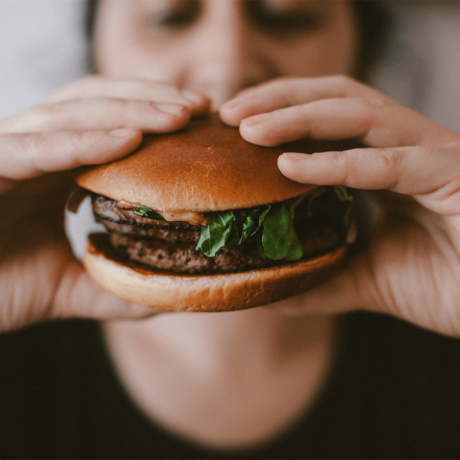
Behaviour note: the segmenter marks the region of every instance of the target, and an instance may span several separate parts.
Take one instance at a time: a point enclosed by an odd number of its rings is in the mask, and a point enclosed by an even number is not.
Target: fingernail
[[[281,155],[281,156],[290,161],[292,161],[303,160],[308,159],[308,154],[299,153],[295,152],[286,152]]]
[[[252,126],[263,123],[267,121],[271,118],[273,117],[273,113],[265,113],[257,115],[245,119],[241,122],[251,127]]]
[[[202,103],[204,99],[204,98],[202,95],[198,94],[186,89],[185,89],[181,91],[181,94],[188,100],[194,103]]]
[[[120,128],[108,132],[109,135],[115,137],[120,137],[120,138],[124,137],[128,137],[132,135],[133,133],[133,128]]]
[[[177,115],[182,111],[184,110],[185,106],[180,104],[172,103],[156,103],[155,106],[156,109],[164,113],[167,113],[173,115]]]

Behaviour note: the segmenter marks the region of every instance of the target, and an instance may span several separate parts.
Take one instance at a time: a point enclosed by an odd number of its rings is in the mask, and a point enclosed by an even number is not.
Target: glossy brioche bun
[[[345,255],[345,247],[338,248],[332,252],[313,259],[262,269],[236,273],[209,275],[183,275],[146,269],[136,264],[118,260],[114,250],[110,245],[106,234],[92,234],[88,240],[88,248],[83,261],[86,270],[101,286],[124,300],[150,307],[172,311],[205,312],[231,311],[266,305],[291,297],[312,288],[333,275],[343,262]]]
[[[214,115],[202,119],[192,120],[184,130],[175,133],[145,137],[141,148],[131,155],[115,162],[94,167],[77,177],[77,183],[84,188],[117,201],[124,200],[131,203],[139,203],[157,210],[170,211],[190,211],[203,212],[245,208],[283,201],[315,189],[315,185],[301,184],[290,180],[281,174],[277,166],[277,157],[287,151],[302,151],[310,153],[327,149],[326,143],[294,143],[272,148],[258,146],[245,141],[240,135],[238,129],[225,125]]]
[[[290,180],[281,174],[277,166],[277,157],[285,151],[311,152],[337,149],[338,144],[322,142],[297,142],[274,148],[261,147],[246,142],[240,135],[238,129],[224,125],[215,114],[206,118],[194,120],[182,131],[164,135],[146,136],[141,147],[129,156],[109,164],[92,167],[78,177],[77,182],[81,187],[114,200],[145,205],[157,210],[206,212],[245,208],[283,201],[315,189],[316,185],[300,184]],[[303,260],[274,267],[237,273],[209,275],[185,275],[145,268],[138,264],[120,260],[104,234],[90,235],[87,252],[83,262],[90,275],[105,288],[127,301],[167,310],[184,311],[226,311],[243,309],[268,304],[290,297],[315,286],[331,276],[344,259],[345,246],[313,260]]]

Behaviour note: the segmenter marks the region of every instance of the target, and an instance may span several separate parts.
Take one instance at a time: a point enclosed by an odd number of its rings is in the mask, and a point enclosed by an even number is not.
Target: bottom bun
[[[291,297],[314,287],[333,275],[344,261],[346,251],[344,246],[317,258],[261,269],[235,273],[207,275],[185,275],[153,270],[119,259],[108,241],[108,234],[91,234],[88,239],[88,246],[83,263],[90,276],[106,289],[124,300],[146,306],[173,311],[204,312],[233,311],[265,305]]]

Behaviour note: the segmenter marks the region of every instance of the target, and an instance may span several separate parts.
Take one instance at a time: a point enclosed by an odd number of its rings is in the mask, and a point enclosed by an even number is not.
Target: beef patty
[[[143,217],[136,214],[136,209],[128,209],[117,206],[117,202],[100,195],[92,195],[92,206],[96,219],[105,225],[110,234],[110,241],[121,258],[142,264],[144,267],[184,274],[200,274],[229,273],[262,268],[289,262],[262,258],[259,252],[256,236],[249,238],[239,246],[227,244],[213,257],[208,257],[195,249],[200,238],[201,226],[190,224],[186,222],[171,222]],[[318,189],[314,197],[305,199],[297,209],[294,224],[306,259],[328,252],[340,246],[345,239],[347,228],[346,222],[350,207],[349,203],[339,201],[331,189]]]

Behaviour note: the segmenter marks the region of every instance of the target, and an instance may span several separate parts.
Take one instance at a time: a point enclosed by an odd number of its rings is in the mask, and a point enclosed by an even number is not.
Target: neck
[[[298,318],[284,316],[267,308],[257,308],[245,311],[226,313],[181,313],[161,314],[151,320],[140,322],[113,322],[106,326],[109,347],[123,383],[144,412],[170,429],[190,439],[216,447],[242,447],[260,443],[277,433],[291,422],[312,403],[326,375],[333,348],[334,320],[327,316],[314,316]]]

